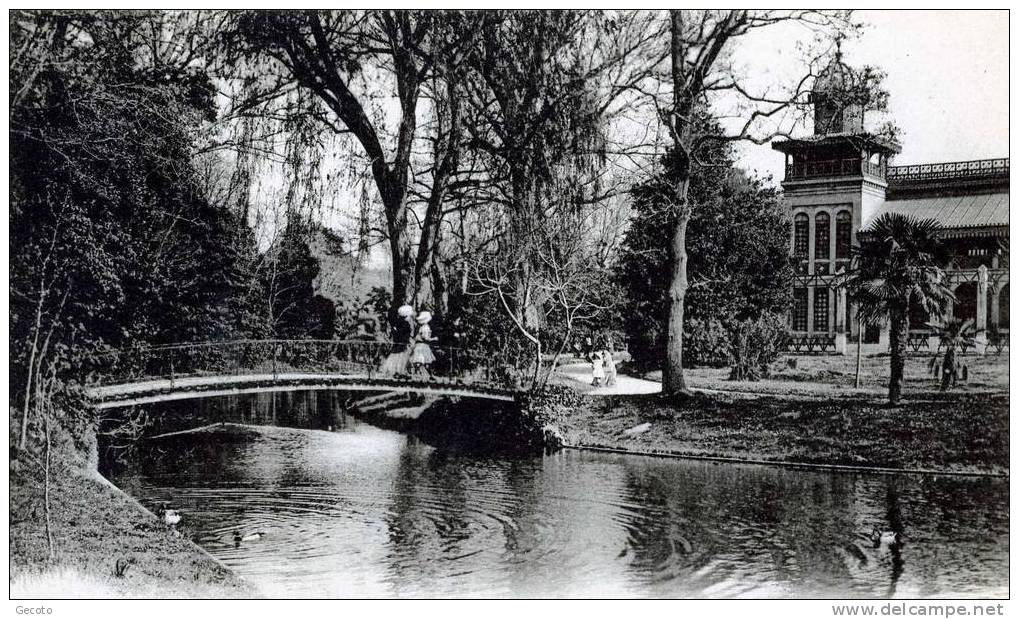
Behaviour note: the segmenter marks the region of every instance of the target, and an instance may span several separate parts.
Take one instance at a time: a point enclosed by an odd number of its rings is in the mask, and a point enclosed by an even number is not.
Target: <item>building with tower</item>
[[[940,234],[954,256],[946,272],[957,299],[946,311],[949,317],[972,318],[980,332],[977,352],[1006,345],[1009,324],[1008,281],[1009,158],[899,166],[890,165],[900,148],[895,142],[866,131],[864,102],[854,93],[854,72],[837,57],[816,79],[810,99],[814,109],[814,135],[773,142],[772,147],[785,155],[784,199],[791,217],[790,241],[794,262],[793,306],[790,315],[790,351],[844,354],[847,343],[863,336],[863,343],[887,343],[887,325],[857,325],[855,308],[837,282],[837,273],[849,267],[850,249],[861,232],[880,215],[891,212],[939,222]],[[910,317],[910,346],[915,350],[938,348],[926,324],[930,320],[917,309]]]

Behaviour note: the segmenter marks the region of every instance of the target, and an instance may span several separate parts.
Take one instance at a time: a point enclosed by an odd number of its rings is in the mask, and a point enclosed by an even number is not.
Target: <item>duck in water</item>
[[[161,505],[159,512],[159,517],[162,522],[169,527],[173,528],[181,521],[182,517],[180,513],[176,510],[170,509],[168,503],[164,502]]]
[[[257,541],[261,539],[265,536],[265,532],[259,531],[253,532],[242,535],[239,531],[235,531],[233,537],[235,547],[239,547],[242,542],[246,542]]]
[[[872,531],[871,536],[874,548],[897,546],[901,544],[901,537],[899,533],[894,531],[881,531],[875,527]]]

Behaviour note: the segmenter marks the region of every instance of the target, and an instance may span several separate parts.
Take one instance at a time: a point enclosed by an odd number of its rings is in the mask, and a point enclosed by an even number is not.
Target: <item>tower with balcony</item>
[[[807,350],[843,352],[848,334],[857,335],[845,296],[834,284],[836,274],[849,266],[850,250],[863,223],[869,220],[885,201],[887,188],[886,176],[890,158],[900,150],[897,144],[867,132],[865,128],[865,94],[860,90],[855,73],[837,55],[815,80],[810,97],[814,110],[814,131],[810,136],[773,142],[772,147],[785,155],[785,176],[782,184],[792,223],[790,238],[795,274],[790,328],[795,341]]]

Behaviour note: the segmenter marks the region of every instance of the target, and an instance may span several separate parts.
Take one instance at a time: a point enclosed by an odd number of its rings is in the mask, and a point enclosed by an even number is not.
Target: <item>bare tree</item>
[[[664,56],[655,44],[665,30],[650,14],[639,12],[563,11],[491,11],[474,17],[481,38],[467,59],[474,79],[466,80],[463,97],[470,109],[469,146],[476,151],[488,186],[483,189],[486,202],[504,207],[503,225],[497,232],[515,252],[528,258],[514,269],[518,289],[509,299],[517,320],[533,331],[540,328],[545,300],[540,290],[528,289],[542,249],[530,246],[540,235],[546,217],[562,205],[554,203],[567,197],[577,206],[594,204],[615,192],[596,182],[613,148],[608,134],[616,118],[630,110],[627,97],[651,75]]]
[[[808,90],[815,72],[832,49],[832,42],[856,29],[847,12],[714,10],[672,10],[669,14],[669,35],[668,39],[671,101],[659,109],[672,141],[673,207],[676,216],[671,238],[670,308],[667,326],[667,352],[663,370],[663,392],[671,395],[687,393],[683,370],[683,341],[684,299],[688,287],[686,249],[686,227],[691,215],[688,194],[692,166],[708,163],[700,160],[701,150],[709,141],[747,141],[762,145],[781,135],[786,135],[805,118]],[[732,66],[729,53],[741,38],[755,31],[783,23],[800,25],[808,32],[819,35],[821,48],[807,52],[801,77],[781,90],[759,93],[750,88]],[[737,101],[737,126],[729,133],[710,129],[720,117],[718,102],[723,96]]]
[[[247,12],[231,16],[226,38],[233,53],[252,62],[250,73],[263,72],[267,67],[279,77],[267,88],[256,89],[239,109],[250,111],[265,109],[265,104],[295,86],[312,94],[329,113],[315,112],[315,106],[304,108],[321,126],[339,134],[352,135],[362,149],[383,206],[392,265],[394,305],[413,301],[429,272],[448,179],[456,165],[459,142],[458,96],[453,87],[442,83],[432,90],[442,104],[436,113],[446,123],[438,132],[431,187],[421,227],[417,256],[413,256],[412,187],[414,182],[413,147],[419,136],[419,103],[434,71],[448,82],[456,63],[455,53],[462,31],[448,26],[457,14],[443,15],[428,12],[375,10],[364,11]],[[388,123],[386,116],[396,115],[395,123]]]
[[[516,331],[533,346],[533,363],[530,380],[532,389],[541,389],[546,385],[556,369],[558,360],[572,338],[577,325],[594,319],[613,306],[615,302],[610,290],[612,278],[606,269],[597,267],[602,240],[598,233],[600,221],[581,211],[572,210],[564,200],[564,206],[544,215],[540,225],[529,228],[530,238],[526,239],[531,254],[502,250],[496,246],[493,251],[476,253],[472,263],[475,294],[494,296],[503,315],[511,321]],[[527,323],[513,304],[522,293],[524,302],[536,297],[542,298],[543,319],[548,317],[556,327],[556,338]],[[552,356],[546,369],[545,360],[547,356]],[[518,238],[514,237],[510,242],[515,244]]]

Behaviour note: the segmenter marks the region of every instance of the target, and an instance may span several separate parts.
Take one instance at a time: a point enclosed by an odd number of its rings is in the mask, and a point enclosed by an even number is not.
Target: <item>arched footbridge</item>
[[[435,361],[427,371],[407,363],[408,354],[395,352],[392,343],[354,340],[283,340],[278,339],[193,343],[133,348],[104,352],[96,356],[96,369],[86,381],[88,397],[96,408],[106,409],[169,401],[246,393],[323,390],[408,392],[513,401],[522,390],[501,363],[464,349],[432,346]]]

